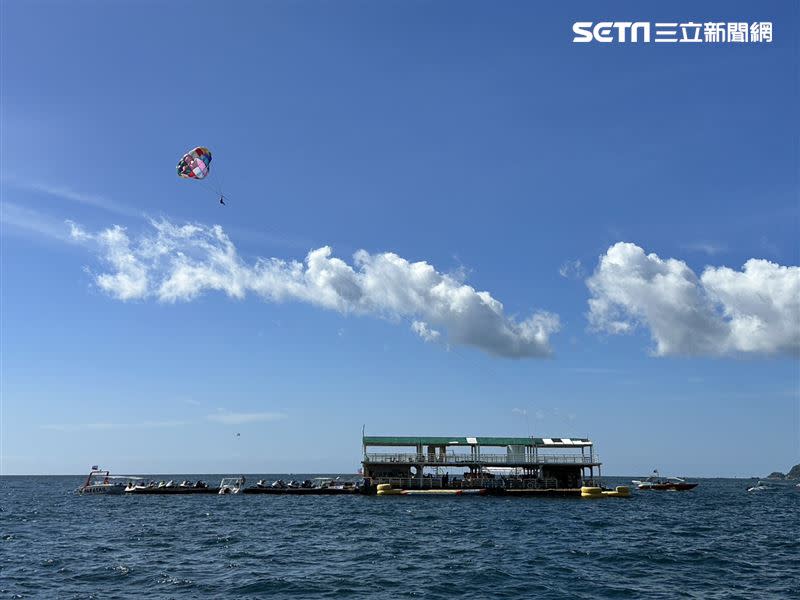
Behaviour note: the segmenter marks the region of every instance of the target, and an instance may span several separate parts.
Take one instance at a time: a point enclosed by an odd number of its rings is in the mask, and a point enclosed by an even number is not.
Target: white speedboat
[[[129,476],[112,476],[108,470],[102,470],[97,466],[93,466],[85,482],[77,489],[77,493],[82,494],[90,494],[94,495],[99,494],[122,494],[131,482],[140,478]]]
[[[179,484],[174,480],[157,484],[153,482],[146,483],[142,482],[138,483],[130,483],[125,491],[130,494],[155,495],[177,495],[196,494],[217,493],[217,488],[210,489],[207,483],[200,481],[194,482],[188,481],[184,481]]]
[[[140,492],[156,486],[153,482],[148,482],[141,480],[139,481],[130,481],[126,487],[124,491],[128,493],[136,492]]]
[[[638,490],[673,491],[685,491],[690,490],[698,486],[698,483],[693,483],[687,482],[683,479],[678,477],[660,477],[658,470],[654,470],[655,475],[643,480],[632,480],[632,483],[636,485]]]
[[[239,477],[223,478],[221,481],[218,493],[221,494],[238,494],[243,488],[246,480],[243,475]]]
[[[756,485],[747,488],[747,492],[752,492],[765,491],[771,489],[761,481],[758,481]]]

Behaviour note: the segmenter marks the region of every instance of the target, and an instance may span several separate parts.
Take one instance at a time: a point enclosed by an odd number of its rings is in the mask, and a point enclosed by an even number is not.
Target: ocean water
[[[15,598],[197,598],[201,597],[352,598],[800,598],[800,488],[783,485],[766,492],[746,493],[747,480],[704,480],[691,492],[634,492],[633,498],[600,500],[473,497],[254,496],[75,496],[81,477],[4,477],[0,479],[0,596]],[[202,478],[215,484],[220,476],[207,475]],[[626,483],[608,478],[607,484]]]

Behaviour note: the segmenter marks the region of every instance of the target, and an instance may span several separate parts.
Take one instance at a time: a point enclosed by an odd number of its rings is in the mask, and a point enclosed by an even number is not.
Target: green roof
[[[509,446],[563,447],[590,446],[592,441],[584,438],[554,438],[510,437],[429,437],[407,436],[363,436],[363,445],[368,446],[469,446],[473,445],[502,447]]]

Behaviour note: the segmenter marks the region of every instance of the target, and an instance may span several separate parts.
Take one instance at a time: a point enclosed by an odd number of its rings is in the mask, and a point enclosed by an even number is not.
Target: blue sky
[[[371,434],[590,436],[610,473],[670,472],[697,475],[759,475],[800,462],[797,299],[785,298],[797,282],[798,242],[797,3],[669,3],[645,8],[641,3],[574,3],[559,7],[520,2],[345,2],[195,3],[191,9],[154,2],[11,2],[2,3],[2,465],[3,473],[77,473],[97,461],[117,471],[194,472],[355,471],[359,458],[361,425]],[[345,280],[376,283],[359,303],[331,310],[312,288],[275,302],[251,288],[241,299],[202,286],[171,303],[152,290],[170,268],[143,260],[149,291],[125,300],[97,277],[117,273],[101,233],[119,224],[135,249],[153,240],[158,227],[219,226],[236,250],[236,262],[251,270],[259,257],[303,262],[309,251],[327,246],[345,263]],[[605,20],[774,22],[772,44],[572,44],[572,22]],[[428,310],[426,301],[394,310],[385,292],[411,285],[351,267],[359,249],[379,264],[389,251],[411,264],[424,261],[453,292],[486,291],[504,306],[502,314]],[[208,185],[222,188],[230,201],[222,208],[205,184],[176,178],[175,163],[196,144],[215,153]],[[539,314],[557,315],[558,323],[531,342],[522,325]],[[416,320],[440,335],[427,343],[411,329]],[[636,277],[658,271],[667,288]],[[753,317],[766,320],[758,335],[747,333]],[[208,267],[204,250],[192,245],[193,258]],[[173,238],[169,256],[188,249]],[[612,308],[590,308],[591,297]]]

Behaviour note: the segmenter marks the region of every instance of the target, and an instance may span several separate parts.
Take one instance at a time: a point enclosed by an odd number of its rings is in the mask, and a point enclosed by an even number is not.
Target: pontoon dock
[[[148,494],[182,495],[195,494],[340,495],[351,494],[458,496],[485,495],[526,496],[628,497],[628,489],[605,490],[600,484],[601,464],[591,440],[582,438],[500,437],[426,437],[370,436],[362,435],[362,482],[321,477],[303,482],[260,481],[245,488],[245,477],[224,478],[216,488],[201,482],[145,482],[140,478],[134,478],[123,491],[129,494]],[[115,488],[121,494],[124,488],[120,485]]]
[[[376,493],[380,491],[445,490],[485,490],[485,494],[580,496],[582,485],[592,485],[601,474],[601,463],[591,440],[584,438],[491,437],[418,437],[362,436],[363,458],[364,493]]]

